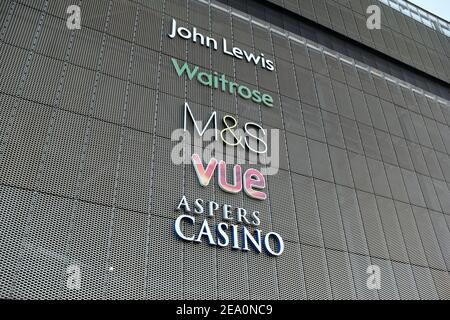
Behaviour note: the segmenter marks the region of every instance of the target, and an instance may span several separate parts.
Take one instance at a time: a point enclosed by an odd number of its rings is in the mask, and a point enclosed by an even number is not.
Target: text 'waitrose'
[[[210,73],[204,72],[200,72],[198,66],[191,67],[186,63],[180,65],[176,59],[172,58],[171,60],[178,76],[181,77],[184,73],[188,78],[190,80],[196,78],[199,83],[209,87],[233,94],[237,93],[242,99],[250,99],[256,103],[262,103],[268,107],[273,107],[273,100],[272,96],[266,93],[262,93],[257,90],[252,90],[246,86],[226,79],[225,75],[223,74],[219,76],[216,72]]]

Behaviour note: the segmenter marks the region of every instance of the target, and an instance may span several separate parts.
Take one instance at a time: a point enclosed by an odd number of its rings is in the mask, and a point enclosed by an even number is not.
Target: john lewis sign
[[[266,59],[264,54],[262,53],[257,54],[247,51],[236,46],[232,46],[226,38],[222,38],[220,42],[213,38],[202,34],[198,32],[196,27],[192,27],[191,29],[178,25],[176,20],[172,18],[172,23],[170,33],[167,35],[172,39],[178,36],[179,37],[185,39],[206,47],[211,48],[217,51],[220,43],[221,45],[221,51],[225,54],[233,57],[237,59],[246,61],[267,70],[272,71],[276,70],[275,69],[273,60]]]

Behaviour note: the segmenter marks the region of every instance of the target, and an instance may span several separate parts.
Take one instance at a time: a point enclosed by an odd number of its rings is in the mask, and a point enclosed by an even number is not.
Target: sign
[[[256,253],[265,252],[272,256],[280,256],[284,251],[284,242],[281,236],[275,232],[264,233],[258,228],[261,224],[261,213],[255,210],[250,211],[240,207],[234,208],[227,204],[220,204],[214,201],[208,201],[201,198],[194,199],[191,204],[184,194],[175,209],[181,213],[174,222],[174,230],[176,237],[184,241],[198,243],[207,242],[210,246],[229,247],[236,250],[249,251],[253,249]],[[267,200],[265,176],[257,168],[249,168],[243,172],[240,164],[233,164],[232,177],[227,177],[227,165],[224,160],[218,160],[214,157],[204,157],[210,159],[208,163],[204,165],[201,157],[197,152],[191,155],[192,165],[199,183],[203,187],[208,187],[216,171],[219,188],[228,193],[237,194],[243,191],[250,198],[262,201]],[[237,147],[254,155],[266,157],[268,148],[265,140],[266,132],[260,125],[254,122],[245,123],[241,135],[237,133],[238,120],[230,115],[224,115],[223,120],[225,127],[218,135],[217,120],[217,112],[213,112],[204,126],[200,129],[187,102],[184,103],[184,125],[183,132],[186,133],[188,116],[189,116],[199,137],[206,136],[207,128],[212,124],[212,137],[216,143],[219,135],[225,145],[233,150]],[[177,59],[171,58],[172,63],[176,72],[179,77],[185,76],[190,80],[196,79],[202,85],[231,94],[236,94],[243,98],[269,107],[273,107],[273,99],[271,95],[248,87],[227,79],[225,75],[214,72],[201,71],[199,66],[190,65],[186,62],[180,63]],[[171,32],[167,35],[172,39],[177,36],[217,51],[219,43],[216,39],[199,33],[195,27],[191,29],[178,25],[176,20],[172,19]],[[274,71],[274,65],[273,61],[266,59],[263,53],[257,55],[229,44],[226,39],[222,38],[222,53],[254,64],[270,71]],[[222,217],[222,221],[213,226],[208,222],[217,215]],[[262,136],[251,132],[255,128],[262,132]],[[233,142],[227,141],[227,134],[232,136]],[[201,224],[196,223],[198,219],[203,219]],[[174,161],[172,149],[172,161]]]
[[[210,245],[221,247],[230,247],[237,250],[248,251],[253,250],[257,253],[265,252],[272,256],[280,256],[284,251],[284,242],[281,236],[275,232],[269,232],[265,234],[258,228],[261,223],[260,211],[249,211],[242,207],[234,208],[227,204],[219,204],[213,201],[206,201],[200,198],[195,199],[190,205],[187,198],[184,194],[175,210],[182,212],[174,222],[174,230],[176,237],[184,241],[199,243],[206,242]],[[215,172],[217,172],[217,179],[220,189],[228,193],[237,194],[243,191],[250,198],[263,201],[267,199],[265,177],[260,171],[254,168],[249,168],[243,172],[240,164],[234,164],[231,177],[227,176],[227,165],[224,160],[219,161],[212,156],[207,164],[203,164],[200,154],[193,153],[191,159],[199,184],[205,188],[209,186]],[[213,126],[213,138],[217,141],[217,115],[214,111],[201,131],[187,103],[184,104],[184,131],[186,131],[188,118],[192,121],[194,128],[200,136],[204,135],[209,125]],[[234,117],[227,115],[223,119],[227,128],[221,131],[220,136],[225,144],[236,146],[247,147],[253,153],[264,153],[268,151],[265,141],[263,150],[255,149],[250,147],[245,137],[235,137],[238,142],[231,144],[224,139],[223,132],[237,126],[236,120],[230,127],[226,120]],[[221,215],[223,221],[214,226],[209,224],[209,220],[217,215]],[[263,128],[255,123],[246,123],[244,127],[247,131],[249,125],[255,125],[264,132]],[[185,228],[185,224],[193,225],[193,231],[188,232],[189,228]],[[203,216],[201,224],[196,223],[197,219]],[[259,139],[256,135],[252,137]]]
[[[275,70],[273,61],[265,58],[263,52],[258,55],[251,52],[230,45],[226,38],[222,38],[221,45],[222,43],[222,52],[227,55],[231,56],[237,59],[246,61],[246,62],[255,64],[255,65],[267,70],[271,71]],[[176,20],[172,18],[172,24],[170,33],[168,34],[169,38],[173,39],[177,36],[184,39],[189,40],[202,46],[207,46],[205,47],[211,48],[217,51],[218,49],[218,41],[215,39],[197,32],[197,27],[193,27],[191,31],[187,27],[178,26]]]
[[[225,128],[220,131],[220,137],[225,144],[229,146],[236,146],[238,145],[244,149],[249,148],[247,149],[257,154],[262,154],[267,152],[267,144],[265,140],[250,131],[250,127],[258,128],[264,136],[266,135],[265,130],[258,124],[254,122],[246,122],[244,126],[244,134],[247,136],[239,136],[236,134],[237,120],[233,117],[229,115],[225,115],[223,121]],[[188,115],[192,121],[195,129],[200,137],[204,135],[210,124],[212,123],[214,133],[213,137],[217,142],[217,115],[216,111],[213,111],[202,131],[198,126],[197,121],[193,115],[188,103],[185,103],[184,108],[184,118],[183,131],[186,132]],[[230,133],[236,142],[231,142],[226,139],[226,133]],[[254,144],[263,144],[263,149],[256,149]],[[254,139],[255,143],[251,143],[250,138]],[[232,125],[227,121],[233,121]]]
[[[259,90],[254,89],[252,90],[246,86],[226,79],[226,76],[223,74],[219,76],[216,72],[211,73],[200,71],[198,66],[194,65],[192,67],[186,62],[181,65],[174,57],[171,60],[176,72],[179,77],[186,75],[189,80],[195,79],[203,85],[231,94],[238,94],[242,99],[251,100],[256,103],[261,103],[268,107],[273,107],[273,97],[269,94],[260,92]]]
[[[231,248],[246,251],[253,250],[259,254],[263,251],[272,256],[280,256],[284,251],[284,241],[278,233],[274,232],[269,232],[264,235],[261,230],[255,229],[253,233],[245,226],[247,225],[260,226],[259,212],[257,210],[250,213],[244,208],[233,208],[226,203],[221,206],[217,203],[212,201],[207,202],[202,199],[195,199],[192,212],[187,199],[184,195],[176,209],[185,213],[177,217],[174,224],[174,228],[176,236],[184,241],[202,243],[204,238],[209,245],[224,247],[231,246]],[[213,218],[217,210],[222,216],[223,222],[218,223],[215,227],[211,227],[208,222],[208,218]],[[187,234],[182,227],[182,223],[188,223],[194,226],[194,233]],[[196,225],[196,216],[207,213],[207,218],[204,218],[201,225]],[[244,224],[242,227],[234,223]]]

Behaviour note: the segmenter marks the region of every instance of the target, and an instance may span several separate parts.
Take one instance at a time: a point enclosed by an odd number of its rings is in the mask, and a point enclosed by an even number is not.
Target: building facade
[[[245,0],[5,0],[0,2],[0,297],[14,299],[449,299],[450,291],[450,24],[403,0]],[[201,151],[197,163],[192,155],[177,164],[180,142],[173,138],[176,131],[194,135],[215,122],[218,143],[245,152],[227,157],[224,168]],[[229,140],[221,135],[246,125],[265,129],[267,152],[250,147],[248,131]],[[381,9],[381,29],[369,29],[367,8],[374,4]],[[264,166],[250,162],[254,153],[270,159],[273,172],[260,176]],[[209,145],[211,140],[184,144],[190,147]],[[193,119],[201,121],[202,127],[194,125]]]

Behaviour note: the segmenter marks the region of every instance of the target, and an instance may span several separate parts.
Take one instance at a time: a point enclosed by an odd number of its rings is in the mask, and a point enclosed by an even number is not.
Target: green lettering
[[[204,72],[200,72],[199,74],[198,72],[197,78],[200,83],[206,86],[211,86],[212,84],[212,75]]]
[[[254,90],[252,93],[252,101],[256,102],[257,103],[261,103],[262,101],[261,94],[258,90]]]
[[[241,97],[245,99],[249,99],[250,98],[252,94],[249,88],[243,85],[242,85],[238,87],[238,92]]]
[[[229,92],[230,94],[234,94],[235,92],[235,88],[239,87],[238,86],[238,84],[234,82],[229,82]]]
[[[197,74],[198,70],[198,66],[195,66],[192,70],[190,69],[188,64],[186,63],[184,63],[180,69],[178,62],[175,58],[171,58],[172,62],[179,77],[181,77],[185,72],[188,76],[189,80],[192,80],[195,75]]]
[[[184,73],[191,81],[195,76],[198,82],[206,86],[212,87],[231,94],[237,94],[244,99],[250,99],[256,103],[262,103],[268,107],[273,107],[273,99],[271,95],[263,93],[257,90],[252,90],[244,85],[240,85],[237,83],[226,79],[224,74],[218,75],[216,71],[213,74],[205,72],[199,72],[199,67],[195,65],[191,68],[186,61],[181,67],[176,58],[170,58],[178,76],[181,77]]]
[[[263,94],[262,96],[262,100],[265,105],[269,107],[273,107],[273,99],[270,95],[266,94]]]

